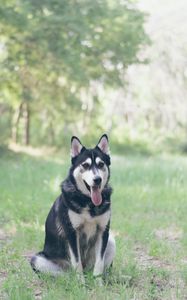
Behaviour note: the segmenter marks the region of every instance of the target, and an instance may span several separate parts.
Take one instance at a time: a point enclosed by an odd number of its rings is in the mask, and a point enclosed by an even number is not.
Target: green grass
[[[28,260],[30,254],[42,249],[44,238],[44,222],[51,205],[59,193],[59,182],[65,178],[69,165],[69,158],[64,156],[61,163],[51,158],[36,158],[23,154],[16,154],[10,151],[0,149],[0,156],[0,292],[0,299],[20,300],[41,299],[45,300],[74,299],[147,299],[162,300],[179,299],[184,300],[187,294],[187,179],[187,157],[173,156],[142,157],[142,156],[113,157],[111,179],[114,190],[112,201],[112,222],[111,226],[116,236],[117,252],[112,272],[108,275],[104,287],[99,287],[90,274],[86,277],[87,287],[82,287],[77,280],[75,274],[69,273],[64,277],[54,279],[48,276],[39,277],[31,270]]]

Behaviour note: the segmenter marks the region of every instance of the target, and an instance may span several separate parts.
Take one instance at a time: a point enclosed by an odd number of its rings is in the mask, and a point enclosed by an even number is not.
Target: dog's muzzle
[[[95,187],[96,186],[100,186],[102,180],[100,176],[96,176],[93,180],[94,182]]]
[[[93,186],[89,186],[87,182],[84,180],[85,185],[88,190],[89,191],[91,195],[91,199],[93,203],[95,206],[99,206],[102,202],[101,188],[101,184],[102,180],[100,176],[98,176],[93,179],[94,183],[94,185]]]

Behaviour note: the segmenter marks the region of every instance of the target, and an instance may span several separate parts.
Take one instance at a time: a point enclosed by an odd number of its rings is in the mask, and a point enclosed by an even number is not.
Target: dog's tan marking
[[[88,240],[93,236],[94,236],[96,232],[97,227],[98,225],[100,229],[104,230],[109,221],[111,212],[109,210],[103,214],[99,216],[93,217],[91,217],[89,212],[88,209],[84,209],[82,213],[80,214],[77,213],[71,210],[68,211],[69,217],[73,227],[76,229],[82,227],[83,232],[86,234]]]

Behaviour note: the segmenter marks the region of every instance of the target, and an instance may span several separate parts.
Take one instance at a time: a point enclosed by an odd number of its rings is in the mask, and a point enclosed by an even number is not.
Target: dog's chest
[[[87,208],[82,211],[83,212],[79,214],[71,210],[68,212],[70,220],[72,225],[75,230],[79,230],[80,232],[85,234],[87,239],[88,240],[94,236],[95,236],[97,230],[104,230],[110,218],[110,212],[109,210],[103,214],[99,216],[92,217],[89,212]]]

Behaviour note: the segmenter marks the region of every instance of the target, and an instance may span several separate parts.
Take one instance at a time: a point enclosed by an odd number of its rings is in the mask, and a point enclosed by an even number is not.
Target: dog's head
[[[89,149],[85,148],[77,137],[73,136],[71,140],[71,156],[72,162],[71,173],[76,183],[77,188],[84,194],[90,197],[94,205],[97,206],[102,203],[102,191],[106,185],[109,179],[110,172],[109,168],[110,164],[109,147],[108,138],[106,134],[103,134],[95,148]]]

